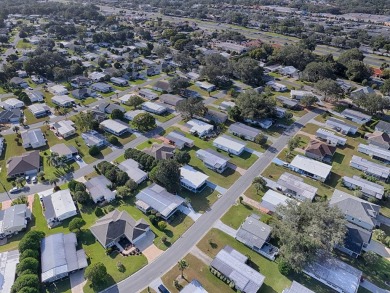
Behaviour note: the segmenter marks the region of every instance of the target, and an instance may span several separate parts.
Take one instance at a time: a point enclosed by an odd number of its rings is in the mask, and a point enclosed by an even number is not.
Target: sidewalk
[[[196,246],[195,246],[191,249],[190,253],[196,257],[200,260],[207,265],[210,265],[212,261],[212,258],[210,257],[202,251]]]
[[[220,220],[219,220],[214,224],[214,228],[216,228],[229,235],[234,238],[236,237],[237,232],[238,231],[234,229],[225,224]]]

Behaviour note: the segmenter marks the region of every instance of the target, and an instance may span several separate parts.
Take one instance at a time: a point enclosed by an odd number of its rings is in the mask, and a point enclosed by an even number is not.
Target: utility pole
[[[11,201],[12,203],[12,199],[9,194],[3,183],[0,181],[0,185],[2,186],[8,197]]]

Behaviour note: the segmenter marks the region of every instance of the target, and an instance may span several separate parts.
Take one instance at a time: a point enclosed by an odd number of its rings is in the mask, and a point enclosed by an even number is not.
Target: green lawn
[[[180,279],[180,284],[184,287],[194,279],[198,280],[207,291],[208,292],[234,292],[229,286],[210,272],[209,267],[200,260],[193,255],[189,254],[184,257],[188,264],[189,264],[189,268],[184,271],[185,279]],[[162,278],[163,283],[167,287],[170,292],[179,292],[174,285],[174,281],[181,273],[176,265],[171,270],[166,273]]]
[[[186,189],[182,188],[182,190],[179,195],[189,200],[190,203],[194,210],[199,213],[203,213],[210,209],[213,204],[218,200],[218,197],[219,193],[209,187],[206,187],[203,191],[199,193],[195,193],[191,192]]]
[[[214,258],[219,251],[226,245],[229,245],[243,254],[250,257],[251,266],[265,276],[265,281],[259,292],[264,293],[269,293],[282,292],[287,287],[291,285],[292,280],[295,280],[317,293],[334,292],[329,289],[317,281],[302,274],[290,276],[286,277],[279,272],[277,263],[269,260],[263,257],[230,236],[217,229],[212,229],[197,245],[200,249],[212,258]]]
[[[242,204],[238,203],[237,204],[232,206],[224,215],[221,219],[222,222],[231,227],[235,229],[239,228],[246,218],[252,214],[255,214],[261,216],[265,215],[263,214],[259,211],[246,204]]]
[[[153,115],[156,119],[157,120],[162,123],[166,122],[175,117],[175,115],[171,113],[166,113],[162,115],[157,115],[153,114]]]
[[[58,292],[65,293],[71,293],[70,281],[69,278],[67,278],[62,280],[47,284],[48,285],[44,286],[43,292],[48,293],[60,293]]]
[[[123,135],[120,137],[118,137],[119,143],[123,146],[130,142],[136,138],[136,136],[130,133],[126,133],[128,134]]]
[[[259,202],[264,194],[264,192],[262,191],[258,191],[254,188],[253,183],[245,192],[244,194],[248,197],[258,202]]]
[[[16,48],[19,49],[31,49],[35,47],[34,45],[30,43],[23,40],[21,40],[16,44]]]
[[[157,144],[162,144],[162,141],[157,139],[152,138],[138,145],[136,148],[140,150],[145,150],[143,149],[149,148],[153,145],[152,144],[156,143]]]
[[[53,103],[52,103],[51,99],[54,95],[51,93],[47,91],[42,92],[44,93],[44,99],[46,104],[50,107],[55,108],[56,105]]]
[[[29,125],[34,124],[36,123],[45,121],[49,119],[47,116],[39,118],[37,118],[32,114],[30,110],[26,109],[24,112],[25,119],[25,123]]]

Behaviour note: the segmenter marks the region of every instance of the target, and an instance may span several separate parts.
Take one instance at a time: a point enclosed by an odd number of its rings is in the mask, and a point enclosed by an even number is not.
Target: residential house
[[[31,79],[33,83],[37,84],[41,84],[45,82],[45,79],[42,77],[38,75],[31,75]]]
[[[351,223],[370,231],[371,231],[380,225],[378,219],[379,214],[380,206],[354,196],[336,189],[333,194],[329,202],[330,206],[339,208],[345,216],[346,220]]]
[[[315,293],[315,292],[307,288],[299,283],[295,281],[293,281],[290,287],[283,290],[282,293]]]
[[[89,109],[83,112],[86,113],[90,113],[92,114],[93,120],[95,120],[99,123],[105,120],[107,117],[106,113],[101,111],[97,109]]]
[[[255,119],[245,118],[247,119],[244,119],[245,122],[253,125],[257,125],[264,129],[269,129],[273,124],[273,123],[272,119],[269,119],[267,118],[259,120]]]
[[[180,96],[181,96],[185,98],[191,98],[189,97],[196,98],[201,98],[201,95],[196,91],[188,89],[183,89],[179,91]]]
[[[115,110],[118,110],[122,112],[123,113],[127,112],[126,111],[122,106],[112,103],[104,102],[98,105],[100,106],[97,107],[99,111],[109,114],[113,114],[111,113]]]
[[[68,94],[68,91],[66,87],[62,85],[55,85],[51,87],[50,86],[48,90],[55,96],[63,96]]]
[[[295,90],[291,90],[290,95],[291,99],[300,100],[305,97],[310,97],[315,95],[313,93],[309,91]]]
[[[92,199],[95,203],[110,202],[115,199],[115,193],[108,188],[112,186],[112,182],[109,180],[103,175],[99,175],[99,176],[94,177],[85,182],[85,184],[86,188],[90,195]]]
[[[146,70],[146,75],[149,76],[153,76],[157,75],[161,73],[161,66],[157,65],[157,66],[148,67]]]
[[[246,145],[247,144],[240,141],[230,137],[226,135],[220,135],[220,136],[216,138],[213,142],[213,146],[219,149],[221,149],[229,153],[229,154],[233,154],[239,156],[240,156],[245,149]]]
[[[142,105],[142,109],[146,111],[154,114],[161,115],[167,111],[167,109],[166,107],[162,105],[157,103],[151,102],[147,101],[149,102],[144,102]]]
[[[152,144],[152,146],[151,147],[144,150],[144,152],[154,157],[155,159],[162,160],[170,159],[174,157],[175,147],[165,144]]]
[[[10,84],[15,87],[23,88],[27,88],[28,86],[28,84],[23,78],[19,77],[14,77],[10,79]]]
[[[208,291],[207,291],[203,288],[201,283],[195,279],[194,279],[184,287],[183,288],[180,292],[183,293],[208,293]]]
[[[221,103],[218,108],[222,110],[227,111],[230,109],[235,107],[236,105],[236,103],[229,101],[225,101],[221,102]]]
[[[376,146],[383,149],[388,150],[390,149],[390,136],[388,133],[376,131],[373,133],[367,133],[365,136],[365,137],[369,142],[370,145]]]
[[[118,166],[122,171],[126,172],[129,176],[135,183],[140,184],[148,178],[148,174],[144,171],[139,168],[139,163],[132,159],[127,159],[119,164]]]
[[[72,98],[66,95],[62,95],[60,96],[56,96],[52,97],[52,103],[61,107],[73,107],[75,104],[75,100]]]
[[[26,204],[17,204],[1,210],[0,211],[0,239],[14,235],[12,234],[17,234],[25,229],[26,229],[28,223],[31,219],[31,211]]]
[[[124,114],[124,118],[130,121],[133,121],[136,116],[140,114],[147,113],[143,110],[131,110],[133,111],[129,111]]]
[[[171,93],[172,91],[171,87],[170,86],[169,82],[165,81],[156,81],[152,86],[153,89],[159,92],[164,93]]]
[[[256,252],[271,260],[275,260],[275,258],[279,251],[277,248],[269,243],[271,236],[272,227],[260,221],[259,217],[253,214],[247,217],[238,230],[235,238],[239,241],[247,246]]]
[[[95,97],[96,95],[96,93],[92,90],[88,88],[79,88],[81,89],[76,89],[71,92],[72,96],[77,99],[82,100],[83,100],[89,97]]]
[[[375,92],[371,87],[367,86],[368,87],[362,87],[355,90],[351,92],[350,96],[352,99],[356,99],[360,97],[360,96],[364,96],[366,95],[375,93]]]
[[[363,249],[367,248],[371,240],[372,233],[369,231],[351,223],[346,223],[347,230],[343,245],[336,245],[335,248],[345,253],[354,258],[357,258],[361,253]]]
[[[238,53],[236,54],[241,54],[247,51],[248,49],[246,46],[234,43],[226,42],[220,42],[215,44],[216,47],[230,53],[233,52]]]
[[[270,81],[265,84],[270,87],[275,91],[278,92],[284,92],[288,90],[287,86],[284,85],[280,83],[278,83],[274,81]]]
[[[74,203],[69,189],[60,190],[51,194],[42,196],[41,202],[46,220],[49,227],[53,227],[60,223],[60,222],[77,215],[77,209]]]
[[[81,135],[85,143],[89,148],[93,146],[95,146],[99,148],[102,148],[108,143],[105,137],[96,131],[94,130],[90,130],[86,132],[83,132]]]
[[[361,271],[341,261],[336,258],[331,256],[324,253],[320,253],[314,261],[308,263],[303,270],[303,272],[338,292],[347,293],[357,293],[361,282],[362,275]]]
[[[165,104],[176,107],[179,102],[185,99],[177,95],[168,94],[164,94],[159,97],[159,100]]]
[[[11,178],[37,174],[41,169],[41,159],[38,151],[28,152],[23,154],[19,156],[11,157],[7,162],[7,177],[11,177]]]
[[[18,123],[23,116],[22,117],[23,112],[19,109],[12,109],[10,110],[4,110],[0,112],[0,123]]]
[[[286,66],[278,69],[279,73],[285,76],[292,78],[298,78],[299,76],[299,70],[292,66]]]
[[[143,219],[136,221],[125,211],[115,210],[98,219],[94,225],[90,227],[90,230],[99,243],[106,249],[115,246],[121,251],[127,248],[123,247],[124,243],[128,242],[136,246],[139,241],[145,238],[148,233],[152,233],[149,224]]]
[[[366,123],[370,121],[372,118],[372,116],[368,115],[365,114],[358,111],[353,110],[349,109],[346,109],[341,112],[341,113],[344,117],[345,118],[361,125]]]
[[[205,116],[201,118],[199,116],[198,118],[206,121],[207,122],[213,123],[217,125],[220,124],[222,124],[226,122],[228,118],[228,115],[219,111],[215,110],[209,109],[205,115]]]
[[[389,134],[390,134],[390,123],[385,121],[382,121],[382,120],[378,122],[375,126],[375,131],[378,131],[383,132]]]
[[[311,185],[305,183],[303,178],[287,172],[284,172],[280,177],[277,182],[277,189],[285,195],[289,196],[301,201],[310,200],[308,201],[313,201],[317,192],[318,188]]]
[[[200,149],[196,151],[196,155],[198,159],[199,159],[203,162],[206,167],[218,173],[222,173],[226,170],[228,161],[229,161],[229,158],[225,157],[210,149],[202,150],[204,149]]]
[[[61,143],[50,147],[50,151],[53,153],[57,153],[60,157],[64,157],[68,160],[73,160],[78,153],[78,152],[77,148],[72,145],[67,145],[63,143]]]
[[[44,94],[42,92],[35,90],[33,91],[28,91],[26,92],[31,102],[32,103],[39,102],[43,102],[44,100]]]
[[[369,145],[359,144],[358,147],[358,151],[360,152],[368,155],[374,159],[378,160],[387,164],[389,164],[390,162],[390,150],[383,149],[373,145]]]
[[[70,83],[72,87],[77,88],[81,88],[90,86],[92,82],[91,79],[88,78],[83,76],[79,76],[73,79],[72,79]]]
[[[375,163],[371,161],[365,159],[358,156],[353,155],[349,166],[362,171],[366,174],[374,177],[384,181],[387,181],[390,175],[390,168],[380,164]]]
[[[316,138],[326,141],[327,144],[334,146],[344,146],[348,140],[345,138],[337,135],[333,132],[322,128],[319,128],[316,132]]]
[[[156,63],[153,61],[149,59],[143,58],[145,59],[141,59],[141,61],[145,66],[149,68],[149,67],[153,67],[156,66]]]
[[[107,119],[109,120],[105,120],[100,123],[100,127],[104,130],[117,136],[121,136],[125,134],[130,132],[130,129],[128,125],[126,125],[122,122],[116,119],[115,120],[111,119]]]
[[[70,120],[60,120],[60,121],[50,124],[50,128],[53,129],[58,136],[65,138],[69,137],[75,134],[76,132],[76,130],[74,126],[74,122]]]
[[[274,109],[275,111],[275,115],[277,118],[281,118],[285,117],[286,113],[287,113],[286,109],[285,109],[281,107],[276,106]]]
[[[101,82],[97,82],[99,83],[95,83],[90,87],[94,90],[98,92],[104,93],[108,93],[114,90],[113,89],[110,85],[109,85],[105,83]]]
[[[153,184],[142,190],[137,194],[136,199],[136,205],[139,209],[145,213],[152,209],[156,210],[161,216],[164,220],[168,220],[178,209],[185,201],[182,197],[169,193],[166,189],[154,183]]]
[[[40,128],[36,128],[38,129],[27,130],[29,131],[23,132],[21,133],[21,137],[23,142],[22,144],[25,149],[30,148],[36,149],[46,145],[47,142]]]
[[[301,155],[296,155],[293,160],[289,165],[290,169],[300,174],[322,182],[326,181],[330,174],[332,167],[331,165],[325,164]]]
[[[247,125],[239,122],[237,122],[235,123],[230,125],[228,131],[232,134],[239,137],[250,141],[254,141],[257,135],[258,135],[262,132],[260,130]]]
[[[138,93],[140,96],[148,100],[153,100],[158,98],[158,94],[157,94],[151,90],[147,89],[141,89]]]
[[[194,82],[198,80],[200,78],[200,74],[193,72],[189,72],[185,74],[187,78]]]
[[[309,144],[305,150],[305,156],[318,161],[329,163],[331,163],[337,148],[334,146],[329,145],[325,143],[321,142],[317,140],[310,140]]]
[[[19,78],[27,78],[28,76],[27,72],[23,70],[17,70],[16,72]]]
[[[205,91],[210,92],[214,91],[216,88],[216,86],[210,83],[203,81],[204,82],[200,81],[196,81],[195,84],[201,89]]]
[[[89,79],[90,79],[94,82],[100,82],[100,81],[105,79],[107,76],[107,74],[102,72],[92,72],[88,75]]]
[[[1,158],[5,145],[5,141],[4,137],[0,137],[0,156]]]
[[[358,127],[355,126],[347,123],[342,120],[335,118],[331,117],[327,119],[326,124],[327,127],[337,131],[345,135],[349,134],[354,135],[358,131]]]
[[[184,166],[180,168],[180,173],[181,177],[180,180],[181,186],[182,186],[192,192],[197,193],[201,192],[207,185],[207,179],[210,177],[208,176],[188,165],[184,165]]]
[[[194,142],[193,140],[188,138],[182,133],[178,131],[173,131],[171,132],[165,136],[170,142],[170,143],[174,144],[176,148],[181,149],[182,149],[185,147],[186,147],[190,148],[194,146]]]
[[[28,109],[36,118],[40,118],[46,116],[50,113],[50,108],[45,104],[33,104],[29,106],[28,105]]]
[[[41,278],[42,283],[50,283],[63,278],[76,271],[86,268],[88,264],[85,251],[82,249],[77,250],[78,243],[77,241],[76,234],[72,233],[66,234],[62,233],[58,233],[46,237],[42,240],[40,253],[41,257]]]
[[[263,195],[262,200],[260,203],[260,207],[262,208],[264,212],[269,213],[274,213],[276,212],[276,208],[280,205],[287,205],[288,201],[292,200],[280,193],[270,189]]]
[[[246,293],[254,293],[258,292],[264,282],[265,277],[257,271],[248,265],[247,266],[248,257],[235,250],[229,246],[225,246],[222,250],[221,249],[213,260],[210,265],[211,268],[217,271],[234,283],[235,289],[241,292]]]
[[[384,186],[367,180],[355,175],[355,176],[352,177],[344,176],[342,178],[343,185],[350,189],[356,190],[360,190],[361,191],[363,196],[369,197],[373,197],[381,200],[384,194]]]
[[[15,98],[10,98],[1,103],[1,106],[4,108],[2,109],[8,110],[19,109],[25,106],[24,102],[21,101]]]
[[[123,87],[128,85],[128,81],[122,78],[116,77],[111,77],[110,80],[114,85]]]
[[[212,133],[214,128],[214,126],[204,122],[196,119],[192,119],[192,120],[187,121],[186,126],[187,126],[191,129],[189,130],[191,134],[196,135],[200,137],[204,137]]]
[[[11,292],[11,289],[14,283],[16,276],[16,269],[19,262],[19,253],[18,249],[14,249],[16,250],[11,250],[0,253],[0,274],[2,277],[0,288],[0,293],[6,293]]]
[[[336,79],[336,82],[346,94],[347,93],[351,90],[352,87],[351,84],[342,79]]]

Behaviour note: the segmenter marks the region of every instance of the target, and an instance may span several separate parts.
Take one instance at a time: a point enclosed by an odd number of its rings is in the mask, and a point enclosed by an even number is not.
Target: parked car
[[[13,187],[9,192],[12,194],[20,192],[20,189],[17,187]]]
[[[76,160],[81,161],[82,160],[80,156],[81,155],[77,155],[75,156]]]
[[[162,293],[170,293],[170,291],[162,284],[158,286],[158,290]]]
[[[32,183],[37,183],[38,181],[36,176],[35,175],[32,179]]]
[[[28,183],[30,180],[30,176],[25,176],[25,179]]]

